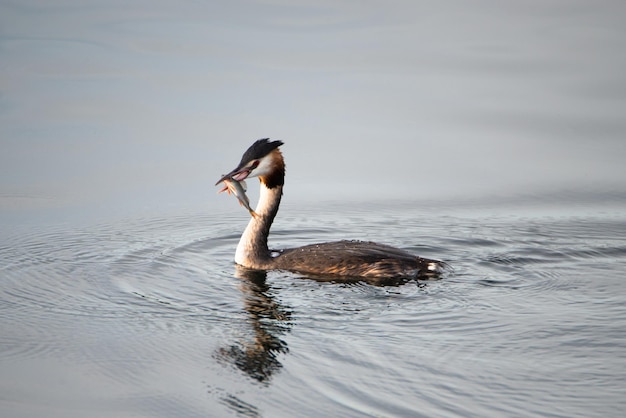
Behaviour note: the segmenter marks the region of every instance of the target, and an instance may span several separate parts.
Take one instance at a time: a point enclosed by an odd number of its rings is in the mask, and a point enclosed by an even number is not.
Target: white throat
[[[270,252],[267,245],[267,241],[271,225],[278,210],[282,194],[282,185],[269,189],[261,182],[259,200],[255,209],[258,216],[251,218],[241,237],[236,250],[235,259],[236,263],[249,268],[264,268],[271,260]]]

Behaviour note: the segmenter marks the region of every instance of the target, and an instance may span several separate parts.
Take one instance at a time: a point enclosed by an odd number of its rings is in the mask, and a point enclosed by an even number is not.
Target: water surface
[[[504,416],[621,417],[626,407],[626,293],[623,281],[626,268],[626,55],[626,11],[622,1],[478,2],[445,1],[337,2],[228,1],[76,1],[0,0],[0,415],[8,417],[81,417]],[[233,264],[234,249],[248,216],[231,197],[215,195],[213,183],[236,165],[247,146],[263,136],[284,141],[287,175],[284,199],[270,242],[278,248],[342,239],[374,240],[448,262],[452,268],[438,281],[375,284],[312,279],[290,273],[242,271]],[[250,197],[255,201],[257,190],[252,180]]]
[[[622,379],[626,364],[626,293],[622,282],[626,261],[626,219],[623,205],[601,213],[594,209],[567,215],[553,215],[550,208],[527,208],[512,214],[507,206],[458,210],[414,202],[401,202],[362,209],[336,204],[302,207],[286,205],[271,240],[277,248],[344,238],[375,239],[422,255],[445,259],[454,269],[441,280],[378,287],[364,282],[348,283],[315,280],[284,272],[250,272],[237,268],[232,261],[238,235],[248,216],[244,210],[227,213],[196,212],[75,227],[15,226],[3,235],[0,253],[3,280],[0,304],[3,337],[0,350],[4,415],[11,416],[122,416],[364,416],[487,416],[523,414],[529,416],[618,416],[625,405]]]

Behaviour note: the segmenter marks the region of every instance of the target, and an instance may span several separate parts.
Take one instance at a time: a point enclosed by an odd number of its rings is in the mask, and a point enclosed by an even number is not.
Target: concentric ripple
[[[346,238],[378,240],[427,257],[443,259],[452,267],[442,280],[401,282],[390,285],[313,279],[286,272],[253,272],[235,267],[231,259],[246,217],[202,214],[127,220],[81,228],[68,226],[13,229],[0,242],[0,316],[0,366],[5,375],[15,376],[13,402],[27,403],[38,373],[76,382],[68,392],[47,385],[42,391],[59,404],[95,405],[107,398],[106,411],[120,409],[145,415],[161,409],[189,416],[211,415],[214,410],[241,416],[291,416],[295,404],[300,415],[383,416],[510,415],[529,410],[531,415],[545,415],[555,403],[565,406],[564,415],[575,415],[577,410],[612,412],[621,383],[619,371],[625,364],[626,296],[621,291],[626,259],[626,224],[622,219],[467,216],[416,216],[411,207],[375,212],[349,212],[316,226],[307,215],[277,223],[272,239],[273,246],[287,247]],[[585,381],[602,388],[602,392],[588,390]]]

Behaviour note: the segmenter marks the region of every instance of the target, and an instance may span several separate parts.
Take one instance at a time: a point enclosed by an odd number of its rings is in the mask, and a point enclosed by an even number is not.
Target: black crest
[[[283,142],[279,140],[275,141],[269,141],[269,138],[263,138],[265,139],[260,139],[253,143],[243,155],[240,163],[239,168],[243,167],[248,163],[253,160],[260,159],[267,155],[272,151],[282,145],[283,145]]]

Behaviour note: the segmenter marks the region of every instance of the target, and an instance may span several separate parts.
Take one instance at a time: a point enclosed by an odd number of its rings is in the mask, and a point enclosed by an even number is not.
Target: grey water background
[[[621,416],[626,406],[626,288],[626,79],[626,7],[619,1],[488,2],[278,2],[0,1],[0,413],[3,417],[166,416]],[[349,238],[375,240],[449,262],[454,269],[439,281],[398,283],[394,286],[316,281],[286,272],[250,273],[233,265],[234,248],[249,215],[230,197],[215,194],[214,181],[237,164],[243,151],[260,136],[283,140],[287,169],[285,196],[270,240],[277,248]],[[250,196],[255,201],[257,186],[250,181]]]

